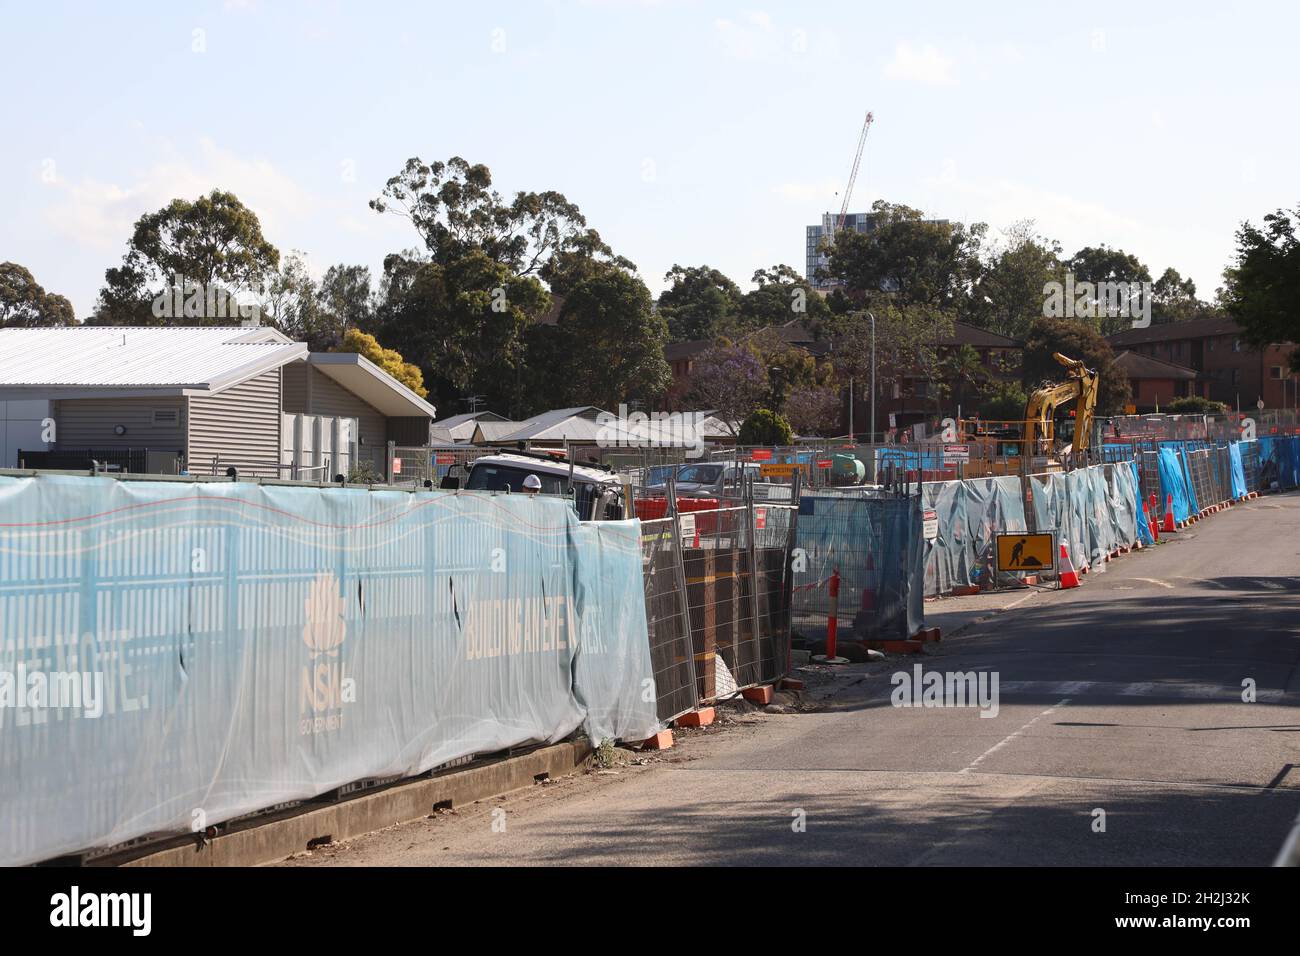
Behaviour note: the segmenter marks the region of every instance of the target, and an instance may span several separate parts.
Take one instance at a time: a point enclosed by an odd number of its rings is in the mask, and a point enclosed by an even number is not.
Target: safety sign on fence
[[[946,444],[943,450],[943,459],[945,463],[968,463],[970,459],[970,452],[969,445],[965,444]]]
[[[760,477],[792,477],[796,470],[802,470],[806,476],[808,472],[808,466],[805,464],[787,463],[769,463],[760,465]]]
[[[997,570],[1001,572],[1034,572],[1053,569],[1055,562],[1055,535],[1051,533],[1012,533],[996,535]]]

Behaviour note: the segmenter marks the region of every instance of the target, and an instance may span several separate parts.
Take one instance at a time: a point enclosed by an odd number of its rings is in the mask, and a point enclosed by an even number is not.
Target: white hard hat
[[[539,478],[534,474],[528,474],[523,481],[523,488],[528,489],[537,490],[541,490],[541,483]]]

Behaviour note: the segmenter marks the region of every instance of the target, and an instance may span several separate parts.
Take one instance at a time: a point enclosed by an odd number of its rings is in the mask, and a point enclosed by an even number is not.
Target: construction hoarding
[[[658,730],[643,586],[639,521],[580,524],[564,499],[229,483],[123,482],[108,478],[44,476],[0,480],[0,864],[20,864],[153,834],[189,832],[280,803],[309,798],[366,778],[414,775],[463,756],[563,738],[581,726],[592,739],[641,739]]]

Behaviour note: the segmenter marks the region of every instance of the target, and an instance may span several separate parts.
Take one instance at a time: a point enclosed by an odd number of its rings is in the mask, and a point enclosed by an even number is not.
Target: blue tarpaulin
[[[1258,439],[1260,450],[1260,477],[1261,489],[1267,489],[1275,486],[1280,489],[1293,488],[1300,484],[1300,437],[1282,436],[1265,436]]]
[[[1232,495],[1234,499],[1244,498],[1247,492],[1240,446],[1238,442],[1233,442],[1228,445],[1231,464],[1231,475]]]
[[[1162,445],[1159,452],[1158,463],[1161,489],[1167,500],[1156,504],[1162,508],[1167,506],[1169,498],[1172,498],[1172,505],[1175,521],[1180,523],[1187,520],[1192,513],[1180,453],[1176,446]]]

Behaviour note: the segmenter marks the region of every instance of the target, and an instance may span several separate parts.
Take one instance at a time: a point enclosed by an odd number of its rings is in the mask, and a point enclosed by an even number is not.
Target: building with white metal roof
[[[428,445],[435,408],[364,357],[353,353],[315,353],[273,329],[240,327],[146,327],[77,326],[60,328],[0,328],[0,467],[82,467],[91,457],[131,471],[204,473],[229,468],[266,476],[323,477],[365,463],[382,476],[388,466],[387,443]]]

